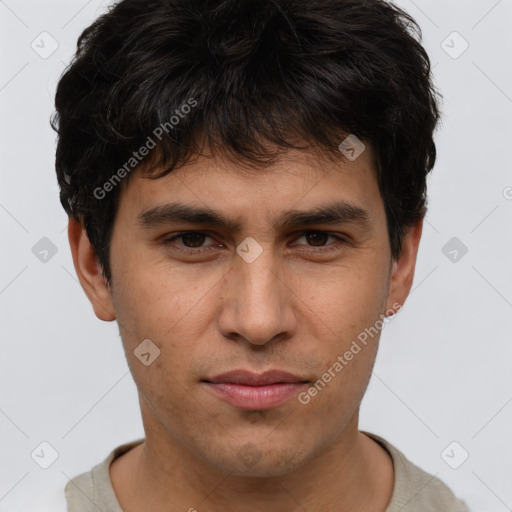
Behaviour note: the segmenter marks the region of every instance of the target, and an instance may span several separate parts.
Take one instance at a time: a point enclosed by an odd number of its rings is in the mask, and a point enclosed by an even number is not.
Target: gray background
[[[400,1],[400,5],[415,17],[423,29],[425,44],[433,62],[436,82],[444,97],[444,120],[437,136],[439,160],[429,180],[430,207],[421,244],[413,290],[401,314],[385,328],[374,375],[362,406],[361,428],[386,437],[418,465],[446,481],[476,511],[512,511],[512,389],[510,321],[512,317],[512,216],[511,129],[512,102],[511,37],[512,0]],[[15,510],[41,490],[60,484],[104,459],[114,446],[143,436],[135,387],[128,371],[116,324],[98,321],[75,276],[67,240],[65,214],[59,203],[54,167],[55,136],[49,125],[56,82],[73,52],[78,35],[104,9],[108,2],[0,0],[1,65],[0,70],[0,227],[1,231],[0,288],[1,355],[0,360],[0,510]],[[48,442],[59,454],[48,470],[39,466],[52,462],[51,450],[41,442]],[[34,451],[45,456],[31,458]]]

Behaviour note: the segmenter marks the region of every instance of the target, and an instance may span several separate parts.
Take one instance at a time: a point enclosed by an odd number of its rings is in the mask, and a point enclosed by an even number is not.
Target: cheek
[[[295,296],[299,298],[298,304],[303,303],[302,312],[308,317],[310,322],[314,321],[323,328],[326,339],[355,336],[363,329],[373,325],[385,308],[389,289],[386,271],[382,262],[375,259],[366,258],[366,260],[330,268],[328,272],[305,275],[295,280],[293,292]]]
[[[162,428],[194,452],[201,443],[204,451],[208,451],[208,444],[206,440],[211,440],[212,432],[212,413],[194,397],[187,383],[183,383],[176,373],[181,366],[174,361],[175,367],[170,371],[169,363],[160,356],[151,367],[139,368],[132,372],[141,399],[140,404],[145,427],[154,432]]]
[[[307,342],[307,352],[311,360],[319,362],[318,373],[321,382],[311,391],[312,402],[319,398],[318,402],[329,402],[334,406],[338,403],[354,403],[362,394],[367,385],[376,356],[381,330],[384,324],[382,318],[385,309],[388,289],[385,270],[374,264],[339,268],[329,274],[329,278],[321,279],[302,280],[301,284],[296,293],[306,299],[300,313],[302,325],[299,330],[312,333],[312,338]]]
[[[126,355],[133,377],[141,393],[147,395],[147,401],[166,410],[175,410],[180,407],[181,401],[188,402],[190,397],[183,393],[184,388],[192,384],[194,376],[189,370],[196,360],[204,360],[200,350],[205,346],[200,342],[208,338],[208,328],[212,319],[211,302],[218,276],[215,280],[206,274],[193,280],[172,268],[164,272],[150,271],[137,271],[132,267],[124,274],[131,277],[120,281],[119,286],[114,286],[115,306],[120,332]],[[145,338],[151,340],[159,351],[158,357],[147,368],[136,356],[134,352]]]
[[[155,266],[146,266],[134,261],[120,261],[117,268],[120,270],[119,277],[114,284],[114,301],[118,322],[121,322],[130,338],[154,338],[162,343],[172,342],[174,338],[173,333],[178,333],[181,339],[187,330],[199,328],[198,322],[190,319],[207,318],[206,307],[209,295],[213,293],[218,276],[208,273],[185,271],[165,265]]]

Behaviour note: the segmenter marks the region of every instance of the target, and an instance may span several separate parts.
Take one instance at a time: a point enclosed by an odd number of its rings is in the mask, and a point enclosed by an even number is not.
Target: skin
[[[377,353],[379,335],[372,339],[306,406],[294,398],[271,410],[243,411],[216,397],[201,380],[239,367],[261,373],[269,369],[282,369],[315,383],[362,332],[405,300],[411,288],[423,221],[407,230],[400,259],[392,261],[384,207],[375,176],[370,145],[356,161],[326,159],[312,152],[289,151],[269,168],[255,172],[244,171],[232,161],[207,155],[196,158],[163,178],[151,181],[136,172],[122,189],[111,242],[112,287],[102,278],[100,266],[80,222],[70,219],[68,233],[77,275],[99,319],[118,322],[127,360],[138,389],[146,441],[114,461],[109,469],[113,488],[124,511],[233,511],[242,512],[346,510],[384,512],[391,498],[394,480],[391,456],[379,445],[358,430],[359,409]],[[163,224],[144,230],[136,219],[142,211],[177,200],[190,205],[214,209],[242,224],[239,232],[195,224]],[[272,221],[288,210],[307,210],[343,199],[364,208],[370,216],[366,228],[353,223],[299,226],[275,230]],[[160,349],[160,356],[146,367],[133,353],[143,339],[150,339]],[[245,238],[254,237],[264,252],[250,264],[235,252]],[[162,240],[187,229],[208,234],[195,240],[176,239],[169,247]],[[209,248],[200,255],[185,255],[172,247],[188,249]],[[323,231],[316,240],[304,235],[312,230]],[[255,453],[256,463],[250,464],[244,454]]]

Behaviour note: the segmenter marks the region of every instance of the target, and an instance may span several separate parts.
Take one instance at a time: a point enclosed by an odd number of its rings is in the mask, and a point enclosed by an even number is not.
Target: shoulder
[[[426,472],[406,458],[402,452],[384,439],[368,432],[363,432],[386,449],[393,460],[395,479],[392,498],[386,512],[437,512],[441,510],[445,512],[470,512],[465,502],[457,498],[445,483],[435,476]]]
[[[97,512],[101,510],[105,512],[122,512],[111,485],[109,470],[110,463],[117,457],[144,441],[144,438],[115,447],[106,458],[91,469],[63,482],[54,483],[50,489],[38,495],[23,508],[23,512],[69,512],[69,510],[85,512]]]
[[[69,509],[73,511],[90,512],[96,512],[100,511],[109,512],[123,512],[114,491],[110,477],[109,469],[113,460],[140,444],[145,440],[140,439],[119,446],[110,452],[106,459],[99,463],[90,470],[72,478],[67,484],[65,488],[65,496]]]

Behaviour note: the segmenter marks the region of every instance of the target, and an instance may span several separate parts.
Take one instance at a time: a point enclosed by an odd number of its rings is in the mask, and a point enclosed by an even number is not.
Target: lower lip
[[[306,383],[278,383],[269,385],[255,386],[244,385],[229,383],[207,383],[208,387],[215,393],[223,399],[235,407],[246,410],[263,410],[273,408],[282,404],[297,394],[301,388],[307,385]]]

